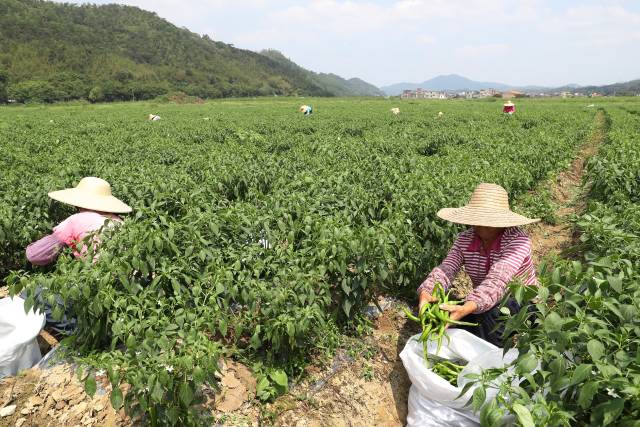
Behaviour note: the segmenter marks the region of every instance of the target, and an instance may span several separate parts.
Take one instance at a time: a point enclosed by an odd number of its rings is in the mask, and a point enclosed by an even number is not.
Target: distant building
[[[401,98],[404,99],[409,99],[414,98],[414,91],[410,90],[404,90],[402,94],[401,93]]]
[[[447,99],[447,94],[444,92],[426,90],[422,88],[418,88],[414,91],[410,90],[404,90],[401,96],[402,99]]]
[[[500,93],[496,90],[492,88],[488,88],[490,89],[483,89],[479,91],[479,97],[483,98],[492,97],[499,95]]]

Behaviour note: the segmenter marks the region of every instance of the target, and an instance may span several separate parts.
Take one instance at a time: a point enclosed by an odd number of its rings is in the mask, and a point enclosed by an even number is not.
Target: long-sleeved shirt
[[[525,285],[536,285],[537,281],[535,269],[532,260],[531,240],[523,230],[517,227],[511,227],[504,230],[493,242],[491,247],[486,250],[472,228],[460,233],[442,264],[434,268],[418,289],[419,294],[423,290],[431,293],[436,283],[440,282],[446,290],[451,286],[456,275],[463,265],[473,284],[473,289],[467,297],[465,301],[474,301],[477,305],[476,313],[482,313],[489,310],[499,303],[506,291],[508,283],[515,278],[520,278]]]
[[[55,261],[61,249],[65,246],[70,246],[74,248],[74,256],[81,257],[88,249],[85,244],[82,248],[77,248],[76,244],[82,240],[86,234],[99,230],[108,218],[119,222],[122,220],[116,215],[104,216],[96,212],[86,211],[70,216],[54,228],[52,233],[29,245],[26,250],[27,259],[34,265],[46,265]]]

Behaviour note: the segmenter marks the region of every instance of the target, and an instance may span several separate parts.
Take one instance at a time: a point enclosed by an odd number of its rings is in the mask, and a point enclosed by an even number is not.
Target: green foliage
[[[31,102],[51,102],[56,99],[55,87],[47,81],[35,80],[28,80],[13,84],[9,88],[8,93],[8,97],[22,103]]]
[[[495,401],[483,410],[487,425],[500,425],[501,416],[507,411],[515,414],[521,425],[567,426],[572,425],[636,425],[640,415],[640,361],[638,357],[640,340],[640,212],[637,205],[640,188],[638,177],[640,153],[637,136],[640,129],[640,117],[613,105],[607,109],[610,125],[607,141],[601,146],[598,154],[588,163],[588,180],[592,185],[587,212],[575,223],[581,233],[579,249],[585,254],[582,261],[565,261],[543,276],[543,284],[538,291],[535,314],[524,310],[507,321],[507,332],[518,332],[517,346],[519,353],[515,375],[525,380],[517,386],[510,381],[503,382]]]
[[[273,49],[268,49],[260,52],[263,55],[283,65],[293,72],[298,74],[305,75],[314,84],[320,87],[328,94],[336,96],[385,96],[384,92],[372,85],[365,82],[360,79],[354,78],[347,80],[334,74],[316,73],[308,71],[294,63],[280,52]]]
[[[1,69],[0,70],[0,104],[5,103],[8,101],[8,94],[7,90],[8,82],[8,76],[6,72]]]
[[[103,90],[101,86],[94,86],[90,91],[88,95],[88,100],[92,102],[101,102],[105,100],[105,95]]]
[[[352,95],[370,95],[376,88],[361,81],[354,82],[343,80],[341,85],[329,85],[322,81],[321,76],[290,63],[286,63],[254,52],[238,49],[230,45],[176,27],[155,14],[137,8],[113,4],[100,6],[87,4],[81,5],[33,0],[0,0],[0,39],[2,43],[0,62],[7,72],[12,90],[19,102],[49,102],[88,98],[91,102],[121,100],[143,100],[177,91],[204,98],[287,95],[341,96]],[[7,84],[0,81],[0,102],[4,102],[1,89]]]
[[[256,394],[257,398],[263,401],[267,401],[286,393],[288,390],[288,378],[286,373],[280,369],[265,369],[256,371],[259,373],[259,379],[257,383]]]
[[[515,211],[531,218],[539,218],[543,221],[549,224],[557,224],[558,219],[556,211],[557,211],[557,206],[553,203],[551,191],[549,186],[550,181],[545,181],[534,190],[519,197],[515,204]]]
[[[115,389],[124,382],[132,387],[121,398],[116,391],[111,403],[164,424],[185,425],[203,422],[198,410],[204,386],[214,387],[218,358],[231,355],[259,364],[260,397],[268,399],[285,391],[289,378],[295,378],[311,355],[330,351],[335,330],[362,330],[363,308],[380,293],[414,297],[417,285],[446,252],[458,229],[436,218],[438,208],[463,204],[479,181],[501,183],[513,197],[522,195],[572,157],[573,150],[582,143],[594,114],[575,104],[523,101],[519,114],[506,121],[491,103],[462,102],[406,104],[401,118],[389,114],[390,101],[310,99],[317,113],[307,118],[297,113],[298,99],[221,101],[198,105],[134,103],[90,106],[4,107],[0,118],[0,167],[6,173],[0,174],[0,277],[10,283],[12,293],[26,289],[31,306],[36,287],[42,287],[46,299],[59,294],[58,314],[68,309],[78,320],[78,331],[67,343],[77,354],[80,365],[105,370]],[[111,182],[115,195],[135,208],[120,227],[104,232],[98,259],[77,260],[67,250],[53,267],[44,270],[27,264],[23,249],[71,213],[71,208],[49,200],[46,192],[75,185],[84,176],[99,176]],[[160,122],[145,121],[149,111],[162,115]],[[550,333],[566,328],[561,320]],[[123,74],[117,84],[127,84],[129,77]],[[445,119],[433,119],[444,107]],[[90,392],[94,385],[87,378],[85,385]]]

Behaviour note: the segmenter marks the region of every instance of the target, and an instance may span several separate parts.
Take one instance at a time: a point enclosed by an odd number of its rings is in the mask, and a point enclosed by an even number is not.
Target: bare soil
[[[218,425],[255,426],[269,424],[300,427],[340,426],[401,426],[406,424],[408,394],[410,382],[399,355],[409,337],[418,332],[417,325],[408,322],[402,310],[403,303],[393,302],[375,321],[372,333],[362,338],[363,347],[370,349],[364,355],[360,349],[356,354],[349,354],[349,349],[341,349],[327,366],[318,363],[308,366],[302,383],[294,385],[288,394],[267,405],[261,405],[255,401],[255,381],[245,367],[235,362],[226,363],[221,375],[222,391],[211,391],[209,403]],[[132,425],[132,421],[122,412],[113,411],[108,400],[108,383],[103,384],[103,394],[91,398],[85,394],[79,381],[67,363],[46,371],[31,369],[16,377],[0,380],[0,408],[16,404],[15,414],[0,419],[0,426],[70,426],[95,425],[118,426]],[[554,180],[546,184],[551,186],[554,201],[559,208],[557,225],[539,223],[527,228],[533,240],[535,262],[561,252],[572,245],[576,239],[569,220],[572,215],[582,212],[585,205],[583,179],[585,162],[597,152],[598,146],[605,138],[605,115],[598,111],[595,120],[595,129],[588,142],[582,147],[569,169],[558,174]],[[461,291],[469,287],[469,278],[463,273],[456,281],[456,285]],[[0,287],[0,298],[7,290]]]
[[[606,139],[606,117],[602,111],[598,111],[595,117],[594,130],[586,144],[582,146],[569,169],[561,172],[552,181],[547,184],[551,189],[552,201],[558,208],[557,212],[558,220],[556,224],[549,224],[544,222],[536,223],[526,228],[532,240],[534,261],[537,265],[543,258],[550,259],[561,254],[565,250],[577,243],[578,237],[572,227],[570,220],[572,216],[582,213],[585,209],[588,186],[583,185],[583,179],[587,160],[597,153],[599,145]]]
[[[419,332],[414,322],[408,322],[399,305],[394,305],[376,319],[375,328],[371,336],[365,338],[373,349],[373,356],[369,359],[357,354],[352,362],[344,363],[337,371],[335,367],[310,379],[293,390],[297,398],[291,407],[284,408],[277,416],[275,424],[279,425],[300,427],[333,426],[400,426],[406,424],[408,391],[411,384],[399,355],[410,336]]]
[[[109,398],[110,387],[104,376],[98,378],[99,386],[98,391],[92,399],[84,391],[83,385],[74,373],[71,364],[62,364],[47,370],[32,369],[24,371],[20,375],[0,380],[0,407],[8,407],[15,406],[15,411],[11,415],[0,418],[0,426],[34,427],[75,426],[102,426],[117,427],[131,424],[131,420],[125,415],[124,410],[116,411],[112,408]]]

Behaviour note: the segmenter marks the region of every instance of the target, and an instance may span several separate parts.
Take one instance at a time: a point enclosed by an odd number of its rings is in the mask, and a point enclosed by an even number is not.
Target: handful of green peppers
[[[435,363],[432,369],[432,371],[441,377],[445,379],[454,386],[457,386],[457,379],[460,373],[464,367],[463,365],[459,365],[448,360],[442,360],[442,361]]]
[[[463,303],[460,301],[449,301],[449,293],[446,292],[440,283],[436,283],[434,288],[433,295],[438,301],[432,304],[424,304],[420,310],[418,317],[414,316],[409,310],[405,308],[405,312],[408,318],[421,324],[422,328],[422,332],[419,339],[423,346],[423,351],[425,360],[428,366],[429,362],[428,345],[428,341],[433,340],[437,341],[437,349],[436,354],[439,352],[442,345],[442,340],[445,335],[445,330],[448,325],[465,325],[474,326],[474,323],[464,322],[451,319],[448,311],[440,309],[440,304],[457,305]]]

